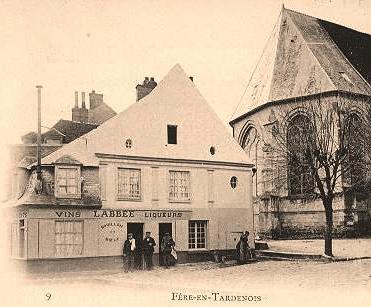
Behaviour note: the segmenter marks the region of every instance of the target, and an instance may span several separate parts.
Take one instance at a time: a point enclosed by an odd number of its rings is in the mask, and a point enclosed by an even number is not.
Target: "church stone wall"
[[[318,97],[307,96],[287,101],[270,103],[265,107],[252,113],[233,124],[234,138],[243,146],[241,142],[248,126],[252,126],[256,128],[260,136],[255,148],[254,146],[245,148],[246,154],[250,156],[250,160],[255,164],[256,172],[253,178],[254,216],[254,226],[256,233],[264,237],[280,238],[322,237],[325,223],[325,212],[320,199],[293,198],[288,195],[286,162],[284,160],[279,163],[272,163],[272,159],[284,159],[281,155],[276,153],[274,149],[274,141],[271,133],[273,120],[282,121],[288,110],[300,109],[303,105]],[[364,233],[371,227],[371,201],[369,197],[365,199],[354,199],[346,202],[343,192],[342,184],[340,180],[336,191],[338,195],[334,201],[334,235],[340,237]],[[321,98],[324,104],[329,104],[339,99],[360,112],[367,101],[365,97],[351,96],[347,94],[339,95],[335,92],[323,94]]]

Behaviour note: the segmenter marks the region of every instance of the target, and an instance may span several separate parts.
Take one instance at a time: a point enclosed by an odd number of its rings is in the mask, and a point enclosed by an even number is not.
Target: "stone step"
[[[257,257],[267,258],[276,259],[291,259],[295,260],[302,259],[315,259],[320,260],[318,259],[323,259],[323,255],[313,254],[297,253],[293,252],[271,251],[273,250],[256,250],[255,253]]]
[[[270,247],[268,247],[268,243],[265,241],[255,241],[255,250],[266,250]]]

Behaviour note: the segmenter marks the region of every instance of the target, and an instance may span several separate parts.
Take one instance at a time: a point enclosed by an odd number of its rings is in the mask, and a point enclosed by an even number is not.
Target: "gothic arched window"
[[[363,142],[362,119],[355,113],[351,113],[346,120],[345,139],[344,141],[347,154],[347,156],[343,163],[343,173],[346,181],[352,186],[357,186],[361,185],[366,177],[365,160],[365,147]]]
[[[253,126],[248,126],[244,133],[240,142],[240,144],[248,156],[251,162],[255,165],[256,169],[258,169],[260,165],[258,165],[258,149],[259,137],[257,129]],[[258,175],[257,172],[253,178],[253,197],[257,196],[258,192]]]
[[[311,169],[308,151],[310,150],[310,142],[313,132],[312,126],[309,118],[303,114],[298,114],[289,121],[287,129],[287,140],[288,162],[288,185],[289,195],[295,195],[310,194],[314,192],[314,178]]]
[[[258,135],[257,130],[255,127],[252,126],[248,128],[243,137],[242,142],[242,147],[245,151],[247,153],[251,156],[251,150],[253,150],[252,146],[256,143]]]

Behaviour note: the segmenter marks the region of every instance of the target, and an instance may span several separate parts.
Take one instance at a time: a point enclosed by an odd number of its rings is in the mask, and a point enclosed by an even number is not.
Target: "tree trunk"
[[[324,236],[325,242],[325,255],[331,257],[333,257],[332,246],[332,240],[333,220],[332,200],[326,200],[326,202],[324,202],[326,218],[326,223]]]

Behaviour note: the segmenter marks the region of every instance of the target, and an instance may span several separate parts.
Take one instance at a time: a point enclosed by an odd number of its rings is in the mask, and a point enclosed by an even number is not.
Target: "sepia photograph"
[[[1,150],[0,206],[1,210],[0,250],[2,306],[100,307],[129,306],[369,306],[371,301],[371,0],[207,0],[203,1],[157,0],[0,0],[0,32],[2,47],[0,52]]]

